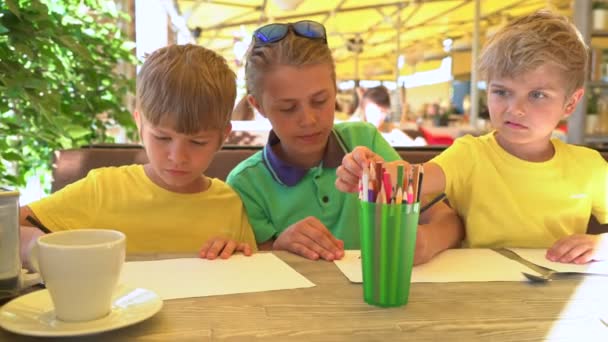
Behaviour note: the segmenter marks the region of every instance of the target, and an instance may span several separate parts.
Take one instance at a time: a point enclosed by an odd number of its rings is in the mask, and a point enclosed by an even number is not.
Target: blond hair
[[[489,83],[492,79],[505,77],[511,78],[533,70],[546,63],[550,63],[562,70],[562,77],[565,83],[567,97],[583,86],[587,69],[588,49],[577,29],[565,17],[546,11],[539,11],[532,14],[515,19],[489,39],[479,59],[479,69],[484,79]]]
[[[166,119],[170,120],[176,131],[185,134],[193,134],[203,130],[209,130],[224,129],[229,123],[236,96],[236,75],[229,67],[225,59],[211,50],[195,45],[186,45],[172,45],[157,50],[148,56],[137,77],[137,108],[146,119],[154,125],[158,125]]]
[[[257,101],[261,103],[261,91],[263,83],[263,75],[282,65],[297,67],[325,64],[331,67],[331,76],[335,87],[336,79],[335,66],[331,51],[326,43],[319,39],[312,39],[298,36],[290,30],[282,40],[273,43],[260,45],[253,39],[246,56],[245,75],[248,93],[252,95]]]

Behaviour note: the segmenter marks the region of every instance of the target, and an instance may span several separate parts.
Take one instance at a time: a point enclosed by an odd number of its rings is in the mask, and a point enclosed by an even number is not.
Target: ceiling
[[[452,54],[462,54],[454,60],[470,61],[470,49],[474,20],[475,0],[422,0],[400,1],[363,0],[176,0],[178,9],[192,31],[200,33],[197,43],[217,51],[238,65],[239,55],[243,54],[255,28],[270,22],[293,22],[306,19],[324,23],[328,33],[328,43],[333,52],[336,62],[338,78],[342,80],[355,79],[374,79],[395,80],[397,66],[402,65],[398,75],[406,75],[415,71],[426,70],[436,67],[446,54],[442,42],[447,38],[453,39]],[[570,0],[482,0],[481,5],[481,36],[483,40],[487,31],[491,31],[511,18],[548,7],[567,15],[570,13]],[[348,49],[348,40],[359,36],[364,41],[363,50],[358,56]],[[290,3],[299,3],[295,9],[286,9]],[[397,63],[399,55],[403,55],[401,64]],[[471,70],[461,66],[459,70]]]

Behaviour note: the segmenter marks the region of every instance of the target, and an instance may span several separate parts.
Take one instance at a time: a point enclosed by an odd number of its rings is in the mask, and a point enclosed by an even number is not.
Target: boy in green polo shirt
[[[336,170],[345,155],[357,146],[362,145],[374,150],[386,161],[399,160],[399,155],[382,137],[375,127],[366,123],[333,124],[336,92],[334,62],[326,42],[325,29],[321,24],[309,20],[291,24],[270,24],[256,30],[247,58],[246,77],[250,103],[271,122],[273,128],[265,148],[237,166],[229,175],[227,181],[240,195],[244,203],[260,249],[276,249],[287,250],[310,259],[336,260],[342,258],[345,249],[359,249],[358,199],[356,195],[345,194],[335,188]],[[458,245],[463,237],[463,228],[459,218],[447,205],[441,203],[425,213],[421,219],[415,259],[416,264],[425,262],[442,250]]]

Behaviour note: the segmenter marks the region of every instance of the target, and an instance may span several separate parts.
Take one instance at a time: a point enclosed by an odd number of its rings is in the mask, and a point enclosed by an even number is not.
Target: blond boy
[[[137,77],[137,100],[134,118],[149,161],[146,165],[132,165],[92,170],[86,177],[43,199],[21,208],[20,214],[22,249],[25,259],[32,241],[43,232],[28,226],[27,216],[33,216],[52,231],[86,228],[103,228],[120,230],[127,235],[127,249],[128,253],[171,252],[189,253],[199,251],[202,258],[228,257],[238,250],[249,256],[256,247],[254,236],[240,198],[232,189],[220,180],[208,178],[203,174],[231,129],[230,118],[236,95],[235,75],[224,59],[212,51],[196,45],[175,45],[159,49],[147,58]]]
[[[543,11],[514,20],[488,41],[480,60],[480,68],[488,84],[488,106],[494,131],[478,138],[468,136],[458,139],[451,147],[425,165],[424,191],[428,193],[445,192],[451,204],[465,221],[466,231],[466,244],[471,247],[515,247],[548,248],[547,258],[552,261],[579,263],[608,258],[607,234],[595,235],[585,234],[591,213],[602,223],[608,222],[607,194],[608,188],[608,165],[597,151],[551,139],[551,134],[558,124],[572,114],[583,95],[588,51],[577,30],[564,17]],[[375,154],[361,148],[347,157],[339,171],[337,185],[341,190],[352,191],[363,164]]]

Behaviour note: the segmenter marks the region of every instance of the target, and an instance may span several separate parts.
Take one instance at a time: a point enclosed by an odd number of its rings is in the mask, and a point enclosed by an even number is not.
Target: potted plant
[[[35,0],[0,0],[0,105],[0,186],[23,186],[28,178],[36,174],[48,175],[52,160],[52,153],[56,150],[109,140],[105,131],[107,123],[117,123],[133,131],[129,110],[125,107],[124,97],[134,89],[134,81],[116,72],[118,63],[136,64],[136,59],[132,51],[135,44],[125,41],[116,23],[129,18],[116,10],[114,2],[109,0],[84,0],[80,1],[64,0],[47,1]],[[50,189],[48,177],[44,177],[43,182]]]

